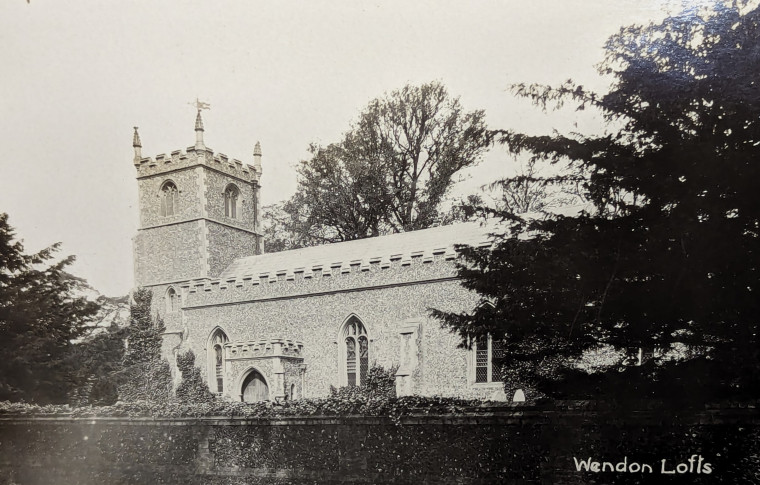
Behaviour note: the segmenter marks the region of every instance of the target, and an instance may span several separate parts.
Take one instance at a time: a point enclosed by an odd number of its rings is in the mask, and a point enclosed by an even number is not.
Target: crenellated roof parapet
[[[261,173],[253,166],[236,159],[231,159],[221,153],[216,153],[210,148],[198,149],[189,146],[186,150],[173,150],[170,155],[162,154],[158,155],[154,158],[142,158],[135,164],[138,179],[198,166],[205,166],[252,183],[259,181]]]
[[[274,357],[280,357],[302,359],[303,343],[299,341],[276,337],[277,338],[264,338],[256,340],[229,342],[224,345],[226,360],[237,360],[254,359]]]
[[[154,158],[142,158],[142,144],[138,132],[138,128],[134,127],[133,141],[134,161],[138,179],[149,177],[182,169],[200,166],[204,166],[257,185],[262,175],[261,154],[261,147],[258,141],[254,147],[253,166],[234,159],[229,159],[225,154],[219,153],[215,154],[213,150],[205,145],[203,135],[205,131],[201,114],[201,109],[208,109],[209,105],[196,100],[195,105],[197,109],[197,113],[195,125],[196,141],[195,145],[188,147],[185,151],[179,150],[172,151],[170,156],[163,154],[158,155]]]
[[[411,266],[416,259],[422,263],[432,263],[437,260],[451,261],[456,259],[456,252],[451,248],[441,248],[432,251],[398,254],[387,257],[375,257],[343,262],[337,261],[331,264],[317,264],[289,269],[284,269],[211,279],[195,280],[183,285],[190,293],[203,292],[210,292],[232,288],[238,288],[263,285],[285,281],[293,281],[297,279],[303,279],[307,280],[341,276],[378,270],[384,270],[393,267],[404,267]]]
[[[456,244],[463,244],[479,247],[490,247],[493,242],[490,235],[496,228],[491,224],[483,226],[477,223],[461,224],[360,240],[247,257],[236,260],[217,278],[207,278],[190,281],[182,286],[188,297],[188,307],[201,306],[212,303],[251,301],[356,289],[452,279],[456,277],[456,268],[453,262],[457,259]]]

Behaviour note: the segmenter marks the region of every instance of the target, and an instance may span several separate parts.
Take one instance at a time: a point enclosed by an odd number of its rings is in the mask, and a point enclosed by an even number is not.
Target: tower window
[[[162,186],[160,195],[161,201],[160,213],[162,217],[172,216],[178,213],[178,191],[176,186],[172,181],[167,181]]]
[[[343,329],[342,356],[344,370],[344,374],[341,379],[347,386],[360,386],[366,383],[368,370],[369,354],[369,342],[366,330],[361,321],[357,317],[352,317],[346,324]]]
[[[180,306],[180,298],[178,293],[174,289],[170,287],[167,291],[166,296],[166,313],[172,313],[178,311]]]
[[[233,185],[229,185],[226,189],[224,193],[225,205],[225,216],[230,218],[237,219],[239,214],[239,201],[240,197],[239,191],[237,187]]]

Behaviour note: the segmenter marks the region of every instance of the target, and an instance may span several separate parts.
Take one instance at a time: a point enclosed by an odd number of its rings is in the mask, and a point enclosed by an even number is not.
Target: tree
[[[292,249],[304,246],[300,241],[299,234],[292,230],[293,221],[289,213],[284,210],[285,202],[280,202],[262,207],[262,227],[265,244],[264,249],[266,253],[277,252]]]
[[[70,257],[51,263],[59,243],[32,255],[25,254],[21,243],[15,240],[15,234],[8,222],[8,214],[0,214],[0,353],[3,357],[0,361],[0,399],[23,400],[45,403],[65,403],[73,383],[74,368],[70,358],[74,341],[85,335],[89,324],[98,309],[98,305],[73,295],[73,282],[63,270],[75,259]]]
[[[110,327],[103,332],[98,333],[76,343],[70,359],[74,373],[74,385],[69,400],[70,404],[83,405],[112,405],[118,400],[118,389],[116,376],[123,368],[123,362],[125,347],[126,330],[121,328],[114,322]]]
[[[496,212],[507,212],[511,214],[522,214],[544,212],[582,202],[582,197],[574,193],[577,188],[577,182],[583,178],[568,172],[551,176],[542,176],[539,160],[531,157],[525,164],[521,163],[516,176],[500,179],[487,186],[488,191],[496,195],[493,206]]]
[[[407,86],[369,104],[341,141],[324,147],[314,145],[310,147],[311,159],[302,162],[298,170],[299,182],[296,194],[283,207],[290,216],[289,226],[301,245],[350,240],[429,227],[440,219],[439,207],[459,171],[478,162],[488,143],[482,111],[464,112],[458,98],[451,98],[443,85],[434,82],[420,86]]]
[[[119,383],[118,390],[120,400],[127,401],[147,400],[160,402],[170,399],[173,386],[169,363],[161,356],[162,336],[165,328],[159,316],[154,320],[151,316],[152,291],[140,287],[132,295],[133,302],[130,307],[130,323],[126,330],[126,349],[123,360],[123,368],[114,376]]]
[[[569,163],[588,178],[581,189],[594,208],[575,216],[555,216],[531,220],[505,210],[502,214],[509,229],[496,237],[492,249],[463,248],[459,272],[464,284],[492,303],[469,313],[432,312],[461,335],[463,345],[487,333],[505,342],[508,369],[521,369],[508,385],[533,387],[551,396],[679,396],[756,396],[760,387],[759,297],[760,203],[756,187],[760,166],[760,10],[740,4],[715,3],[710,9],[686,11],[654,25],[625,27],[606,43],[607,56],[599,70],[615,80],[605,96],[591,92],[569,81],[558,88],[518,84],[512,90],[544,109],[568,103],[600,111],[608,122],[608,132],[593,136],[572,135],[531,136],[510,131],[499,132],[500,139],[515,156],[524,153],[557,163]],[[616,357],[601,363],[594,374],[583,360],[603,348]],[[626,356],[642,351],[642,365],[632,366]]]
[[[475,221],[484,216],[490,208],[486,206],[482,195],[476,193],[467,196],[458,200],[454,201],[448,211],[444,212],[441,217],[441,225],[448,225],[461,222]]]

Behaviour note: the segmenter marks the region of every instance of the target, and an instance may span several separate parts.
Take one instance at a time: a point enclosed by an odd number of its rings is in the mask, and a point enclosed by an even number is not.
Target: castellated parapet
[[[338,291],[356,291],[357,289],[388,285],[413,284],[417,282],[453,278],[457,275],[452,261],[456,259],[456,252],[442,249],[435,252],[404,255],[400,254],[385,258],[369,258],[347,262],[337,262],[325,265],[319,264],[312,266],[261,272],[230,277],[195,279],[181,285],[189,307],[196,305],[204,306],[210,302],[229,303],[242,301],[288,297]]]
[[[162,154],[158,155],[154,158],[142,158],[135,164],[138,179],[199,166],[204,166],[250,183],[259,183],[262,173],[261,168],[246,164],[236,159],[229,159],[226,154],[219,153],[215,154],[211,147],[199,150],[194,147],[189,147],[184,151],[175,149],[170,155]]]
[[[280,338],[265,338],[256,340],[235,342],[231,342],[224,345],[225,351],[225,358],[230,360],[243,359],[251,359],[271,357],[284,357],[302,359],[303,342]]]

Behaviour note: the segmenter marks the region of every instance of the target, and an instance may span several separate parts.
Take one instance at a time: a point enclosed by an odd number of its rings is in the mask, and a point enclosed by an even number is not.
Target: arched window
[[[172,313],[178,311],[180,307],[180,297],[174,288],[170,287],[166,293],[166,313]]]
[[[239,197],[240,199],[239,189],[234,185],[230,184],[226,189],[224,193],[225,205],[225,216],[230,218],[237,219],[239,214]]]
[[[228,342],[228,338],[222,329],[218,328],[212,332],[209,339],[207,348],[208,376],[208,384],[211,391],[217,394],[222,394],[224,391],[225,364],[224,345]]]
[[[483,336],[479,336],[472,341],[472,368],[471,381],[477,384],[492,383],[499,383],[503,381],[503,375],[502,362],[506,356],[503,341],[498,339],[494,340],[490,334]],[[494,304],[489,301],[483,301],[475,310],[475,312],[485,312],[489,314],[495,310]]]
[[[167,181],[162,185],[160,194],[161,202],[160,213],[162,217],[172,216],[178,213],[178,191],[176,185],[171,181]]]
[[[352,316],[345,324],[341,333],[342,341],[340,344],[342,349],[341,356],[344,372],[342,378],[343,384],[349,386],[360,386],[366,383],[368,369],[369,355],[369,341],[365,327],[357,317]]]

